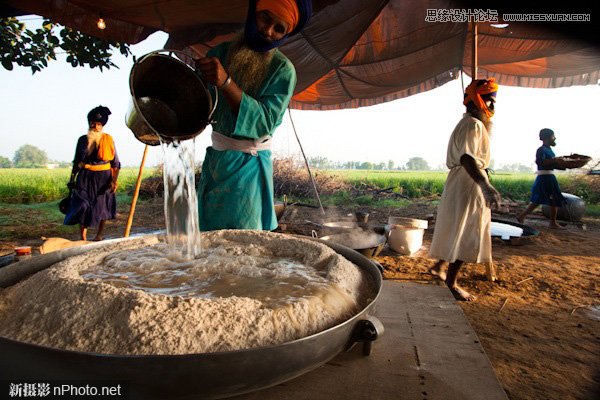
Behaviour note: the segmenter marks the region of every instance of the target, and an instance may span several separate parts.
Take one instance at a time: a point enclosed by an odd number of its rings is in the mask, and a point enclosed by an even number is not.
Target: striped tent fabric
[[[298,84],[290,106],[297,109],[325,110],[368,106],[405,97],[433,89],[459,77],[461,71],[470,75],[472,66],[473,25],[468,21],[476,12],[482,14],[478,23],[478,78],[495,77],[498,84],[536,88],[548,88],[598,84],[600,77],[600,51],[598,25],[584,19],[592,13],[584,5],[578,9],[577,2],[567,2],[570,13],[578,13],[584,20],[576,22],[515,22],[502,20],[510,9],[507,2],[489,3],[483,11],[481,2],[430,0],[313,0],[313,17],[302,33],[290,39],[281,49],[293,62],[297,70]],[[194,57],[199,57],[220,42],[231,39],[244,25],[248,0],[103,0],[5,0],[5,6],[24,13],[41,15],[89,34],[128,43],[137,43],[159,29],[171,35],[164,48],[183,49]],[[106,21],[108,28],[101,31],[95,25],[100,14]],[[508,22],[508,27],[500,28],[495,23]]]

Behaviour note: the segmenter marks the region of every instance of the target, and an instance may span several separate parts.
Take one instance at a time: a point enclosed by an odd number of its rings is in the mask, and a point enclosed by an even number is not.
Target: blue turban
[[[100,106],[96,107],[89,112],[87,116],[88,124],[89,126],[93,122],[98,122],[105,126],[108,120],[108,116],[112,114],[108,107]]]
[[[259,52],[265,52],[280,46],[286,41],[288,37],[295,35],[301,31],[309,20],[312,13],[312,0],[296,0],[299,13],[299,20],[297,25],[294,30],[287,34],[282,39],[275,41],[269,41],[262,36],[258,30],[256,22],[256,6],[257,0],[249,0],[249,7],[245,27],[245,35],[244,33],[245,43],[253,50]]]
[[[542,140],[552,137],[554,135],[554,131],[550,129],[546,128],[542,129],[541,129],[539,133],[539,139]]]

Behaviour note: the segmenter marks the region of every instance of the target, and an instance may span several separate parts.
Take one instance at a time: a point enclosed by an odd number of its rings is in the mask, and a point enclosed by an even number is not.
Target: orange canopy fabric
[[[467,8],[465,1],[431,0],[313,0],[313,17],[301,34],[292,38],[280,49],[294,62],[299,80],[290,106],[299,109],[324,110],[368,106],[431,90],[459,77],[461,71],[471,74],[473,36],[469,22],[426,22],[428,10]],[[140,41],[157,29],[171,34],[166,48],[185,49],[201,55],[220,42],[229,39],[244,26],[248,0],[102,0],[4,0],[8,5],[28,13],[43,15],[92,35],[133,43]],[[492,27],[489,22],[478,22],[478,78],[495,78],[500,85],[545,88],[597,84],[600,78],[600,50],[597,43],[586,39],[598,39],[600,35],[587,34],[573,35],[562,27],[590,34],[590,22],[544,24],[511,22],[506,29]],[[101,11],[108,28],[100,32],[95,25]],[[580,11],[570,1],[572,12]]]

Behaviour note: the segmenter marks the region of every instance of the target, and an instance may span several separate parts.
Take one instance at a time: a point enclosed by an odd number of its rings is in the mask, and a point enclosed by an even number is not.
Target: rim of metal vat
[[[173,355],[112,355],[64,350],[26,343],[0,337],[0,375],[9,380],[84,381],[89,383],[112,380],[121,382],[130,399],[195,399],[199,398],[218,399],[251,392],[279,384],[304,374],[324,364],[341,352],[349,349],[359,342],[364,342],[364,354],[370,353],[371,342],[383,333],[383,324],[369,313],[380,296],[382,285],[382,276],[376,264],[360,254],[344,246],[311,238],[326,245],[355,264],[371,277],[374,283],[372,297],[364,308],[347,320],[328,329],[306,337],[277,345],[226,352]]]

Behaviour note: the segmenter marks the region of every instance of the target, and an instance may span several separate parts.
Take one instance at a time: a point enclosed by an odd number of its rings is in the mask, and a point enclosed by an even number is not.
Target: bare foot
[[[446,272],[441,269],[447,264],[447,263],[443,261],[438,261],[434,266],[429,269],[429,273],[435,276],[444,281],[446,280]]]
[[[104,240],[103,236],[97,236],[91,241],[100,241]]]
[[[454,296],[456,300],[463,301],[474,301],[478,298],[476,296],[472,295],[457,285],[453,286],[454,287],[449,286],[449,288],[451,292]]]
[[[562,226],[557,223],[550,223],[549,226],[550,230],[551,229],[565,230],[567,228]]]
[[[429,269],[429,273],[437,277],[443,281],[447,280],[446,279],[446,272],[441,270],[438,267],[436,270],[436,267],[433,267]]]

